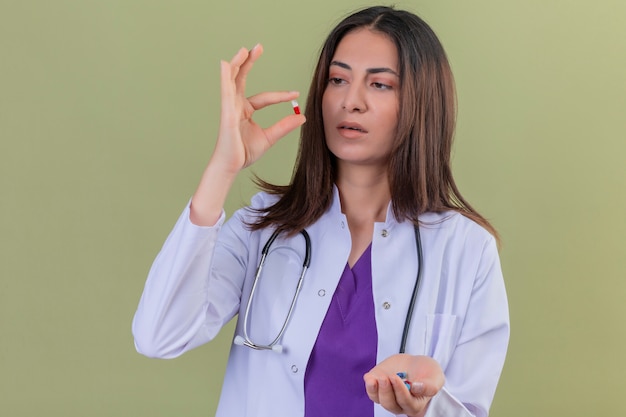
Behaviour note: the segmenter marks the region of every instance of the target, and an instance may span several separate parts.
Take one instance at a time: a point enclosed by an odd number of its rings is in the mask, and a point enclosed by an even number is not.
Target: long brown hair
[[[388,171],[393,212],[398,221],[407,220],[418,225],[418,215],[428,212],[458,211],[483,226],[497,238],[497,233],[490,223],[471,207],[461,195],[455,183],[450,166],[450,158],[456,119],[456,96],[453,76],[444,49],[432,29],[419,17],[409,12],[382,6],[365,8],[345,18],[331,32],[323,45],[309,91],[305,112],[308,121],[302,126],[300,145],[290,185],[274,185],[256,177],[256,183],[262,190],[281,197],[276,203],[259,211],[259,215],[250,226],[254,230],[272,226],[292,234],[317,221],[330,206],[336,177],[336,159],[326,145],[322,112],[322,97],[328,83],[329,67],[337,46],[346,34],[362,27],[385,35],[397,46],[400,75],[399,113],[396,139],[390,158]]]

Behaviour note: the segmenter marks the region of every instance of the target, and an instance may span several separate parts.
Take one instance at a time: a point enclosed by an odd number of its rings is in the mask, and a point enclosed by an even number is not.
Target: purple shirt
[[[375,366],[377,354],[377,333],[372,289],[371,244],[351,269],[347,264],[337,287],[308,362],[304,381],[305,417],[366,417],[374,415],[374,407],[366,392],[363,375]]]

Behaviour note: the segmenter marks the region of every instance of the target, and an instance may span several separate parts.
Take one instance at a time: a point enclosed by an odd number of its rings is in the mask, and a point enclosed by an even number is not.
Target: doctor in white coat
[[[230,62],[221,62],[221,118],[217,144],[198,187],[153,264],[133,322],[136,350],[150,357],[172,358],[210,341],[231,318],[239,316],[235,334],[257,344],[269,344],[280,334],[274,351],[232,344],[217,416],[411,416],[487,416],[504,361],[509,337],[508,307],[493,227],[465,201],[454,184],[449,165],[455,113],[454,83],[443,48],[429,26],[410,12],[374,6],[348,16],[331,32],[324,45],[312,83],[304,115],[289,115],[264,130],[251,119],[256,109],[298,98],[297,92],[267,92],[245,97],[246,76],[263,51],[259,44],[251,50],[241,49]],[[263,191],[225,223],[224,202],[236,175],[259,158],[280,138],[302,125],[299,156],[290,185],[278,186],[259,181]],[[251,306],[247,306],[264,246],[274,231],[280,232],[269,250]],[[311,256],[293,311],[289,310],[307,250]],[[299,231],[307,230],[310,246]],[[344,309],[355,308],[352,316]]]

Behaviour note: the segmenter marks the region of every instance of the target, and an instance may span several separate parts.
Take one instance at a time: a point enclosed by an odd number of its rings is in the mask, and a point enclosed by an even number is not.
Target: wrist
[[[206,167],[199,184],[192,198],[191,203],[190,219],[192,223],[201,226],[210,226],[214,225],[221,215],[229,191],[236,177],[236,173],[226,170],[218,164],[213,161]]]

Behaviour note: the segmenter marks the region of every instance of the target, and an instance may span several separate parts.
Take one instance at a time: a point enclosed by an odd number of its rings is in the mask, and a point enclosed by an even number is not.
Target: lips
[[[352,131],[362,133],[368,133],[368,131],[359,124],[358,123],[350,122],[342,122],[336,127],[340,130],[347,131]]]

